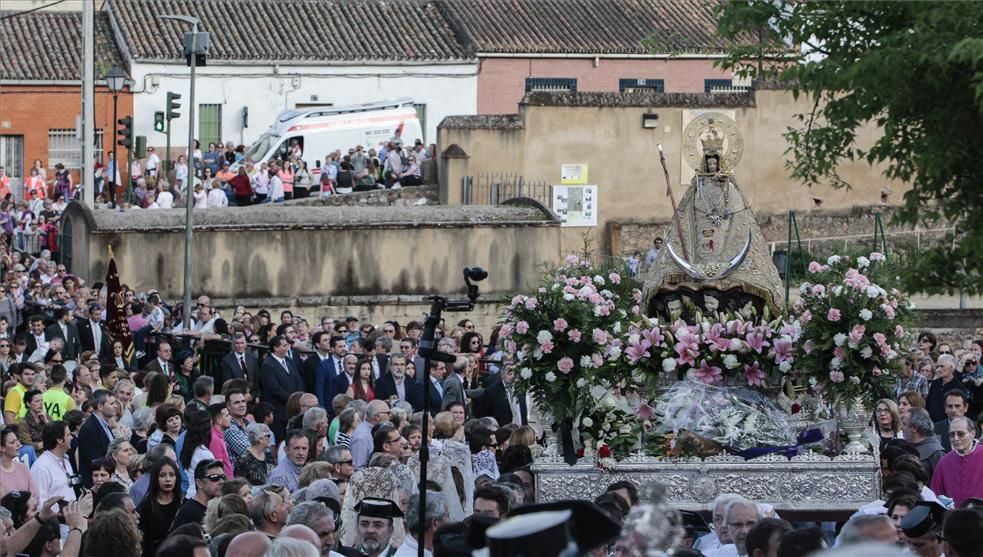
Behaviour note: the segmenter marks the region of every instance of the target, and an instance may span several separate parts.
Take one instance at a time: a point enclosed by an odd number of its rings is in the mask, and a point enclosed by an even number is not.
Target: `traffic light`
[[[167,101],[166,118],[168,120],[179,118],[180,114],[177,112],[181,105],[176,101],[180,99],[182,95],[172,92],[167,92],[166,97]]]
[[[158,132],[165,132],[165,113],[162,111],[156,111],[154,114],[154,130]]]
[[[123,127],[117,132],[119,137],[117,144],[127,149],[130,149],[132,144],[132,117],[127,116],[118,120],[118,124]]]

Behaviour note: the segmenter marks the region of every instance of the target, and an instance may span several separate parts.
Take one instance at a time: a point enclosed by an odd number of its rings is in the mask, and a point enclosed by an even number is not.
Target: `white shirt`
[[[706,553],[707,557],[738,557],[738,552],[735,544],[726,544],[720,546],[717,550],[711,553]]]
[[[172,208],[173,204],[173,195],[168,191],[163,191],[158,194],[156,199],[156,203],[158,207],[164,209],[168,209]]]
[[[209,321],[205,322],[200,322],[195,323],[192,327],[192,332],[201,332],[207,334],[214,334],[214,326],[215,322],[218,318],[217,316],[213,316]]]
[[[284,197],[284,189],[282,180],[277,176],[275,175],[270,178],[269,184],[270,194],[270,198],[275,201]]]
[[[159,156],[155,153],[151,153],[147,158],[146,167],[147,171],[152,174],[155,174],[157,168],[160,162]]]
[[[708,555],[717,551],[721,546],[719,538],[716,532],[710,532],[710,533],[700,537],[696,541],[693,546],[693,549],[700,552],[705,555]]]
[[[194,477],[194,471],[199,463],[205,460],[214,460],[215,458],[212,452],[207,448],[201,445],[199,445],[195,450],[192,456],[189,468],[185,469],[185,473],[189,480],[189,487],[185,498],[194,498],[196,491],[196,483]]]
[[[30,470],[32,480],[37,490],[38,501],[42,502],[54,496],[59,496],[66,501],[76,501],[75,491],[68,485],[68,478],[72,473],[71,465],[67,455],[59,459],[50,451],[45,451],[37,459]]]
[[[417,557],[418,553],[418,544],[412,535],[407,534],[403,543],[391,557]],[[428,557],[432,557],[432,552],[428,550],[424,549],[424,556]]]
[[[223,208],[228,206],[228,199],[225,193],[220,188],[214,188],[208,192],[207,199],[207,208]]]

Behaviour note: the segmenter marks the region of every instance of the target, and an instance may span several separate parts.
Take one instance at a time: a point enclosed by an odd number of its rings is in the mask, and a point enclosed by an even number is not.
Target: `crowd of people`
[[[11,189],[11,179],[7,175],[4,167],[0,165],[0,232],[4,237],[8,245],[15,246],[17,250],[37,256],[42,250],[47,250],[49,254],[57,251],[59,225],[60,217],[72,196],[74,191],[70,172],[59,162],[56,167],[51,179],[41,160],[35,160],[29,176],[24,181],[22,195],[16,195]]]
[[[281,156],[258,164],[249,157],[245,145],[210,143],[204,152],[196,141],[193,164],[189,165],[185,155],[179,155],[172,171],[167,172],[153,147],[149,147],[145,158],[133,160],[130,168],[132,199],[125,201],[122,206],[148,209],[182,207],[188,198],[187,187],[191,184],[191,201],[196,209],[216,208],[278,202],[315,196],[327,196],[382,189],[395,189],[422,184],[422,162],[433,158],[435,146],[426,147],[419,138],[412,146],[404,146],[400,139],[392,139],[374,148],[365,149],[360,145],[347,149],[347,154],[340,149],[330,152],[320,159],[304,158],[303,147],[297,140],[289,144]],[[101,207],[109,204],[109,189],[102,184],[111,184],[114,166],[111,160],[97,171],[97,202]]]

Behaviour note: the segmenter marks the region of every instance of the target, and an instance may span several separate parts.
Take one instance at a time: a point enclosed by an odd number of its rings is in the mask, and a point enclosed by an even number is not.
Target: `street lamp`
[[[198,28],[200,20],[194,16],[176,15],[158,15],[160,20],[174,20],[189,23],[192,27],[192,31],[185,34],[183,43],[190,67],[190,85],[188,115],[188,140],[187,163],[194,169],[195,84],[195,72],[198,55],[205,55],[209,39],[208,33],[199,33]],[[184,291],[183,302],[183,331],[187,332],[191,330],[191,277],[193,250],[192,238],[193,218],[193,184],[195,175],[192,171],[189,175],[189,182],[185,188],[185,195],[186,215],[184,277],[183,285]]]
[[[110,173],[110,207],[115,209],[116,185],[116,176],[121,174],[118,167],[119,161],[117,154],[116,130],[117,122],[118,95],[125,85],[127,80],[127,76],[118,66],[114,66],[106,75],[105,78],[108,89],[113,93],[113,121],[114,132],[112,135],[113,146],[112,150],[113,158],[113,167]]]

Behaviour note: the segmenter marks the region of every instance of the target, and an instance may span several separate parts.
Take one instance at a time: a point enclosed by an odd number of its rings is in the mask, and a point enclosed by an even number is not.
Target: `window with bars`
[[[619,80],[619,88],[620,92],[626,93],[645,91],[664,92],[664,79],[629,79],[623,78]]]
[[[704,82],[705,89],[705,93],[711,93],[713,90],[720,89],[730,90],[733,86],[733,81],[729,79],[705,79]]]
[[[525,92],[532,92],[543,91],[552,92],[577,92],[577,78],[540,78],[530,77],[525,79]]]
[[[49,129],[48,138],[48,149],[49,167],[53,168],[57,163],[62,163],[67,169],[80,169],[82,164],[82,143],[77,137],[75,129]],[[103,145],[103,129],[95,129],[95,144],[94,157],[96,161],[103,161],[104,150]]]
[[[200,104],[199,109],[198,132],[198,139],[201,145],[205,146],[211,143],[218,143],[222,140],[221,136],[222,124],[222,104]]]

